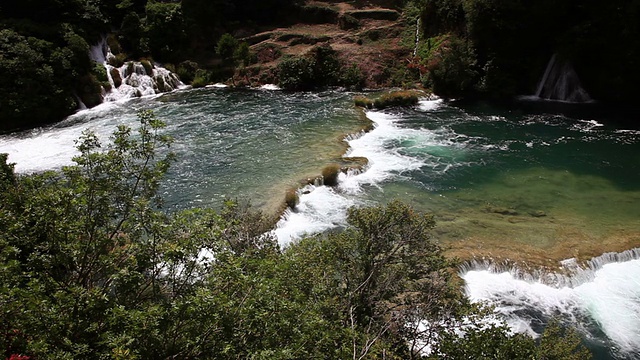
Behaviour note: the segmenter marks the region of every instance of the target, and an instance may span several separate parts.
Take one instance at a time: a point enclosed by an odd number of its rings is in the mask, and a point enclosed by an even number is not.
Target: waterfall
[[[577,74],[569,62],[565,60],[558,59],[557,54],[553,54],[537,87],[536,96],[541,99],[561,101],[576,103],[585,103],[593,101],[588,94],[582,87]]]
[[[496,264],[486,261],[470,262],[461,268],[460,275],[466,282],[465,290],[471,301],[486,301],[495,306],[496,311],[502,315],[514,331],[525,332],[535,335],[540,332],[539,325],[550,318],[558,318],[572,323],[590,339],[597,339],[612,350],[615,358],[640,358],[640,289],[638,279],[640,275],[640,249],[635,248],[621,253],[607,253],[591,260],[582,266],[574,259],[562,260],[560,273],[522,271],[513,266]]]
[[[419,38],[420,32],[420,17],[418,17],[416,21],[416,28],[415,41],[415,45],[413,55],[414,57],[417,56],[417,53],[419,45],[420,37]]]
[[[107,45],[106,38],[102,38],[100,42],[90,47],[90,55],[91,59],[101,64],[105,67],[107,75],[111,88],[108,92],[103,89],[103,101],[112,101],[155,94],[172,91],[184,85],[179,79],[177,75],[162,67],[157,64],[149,62],[146,67],[139,61],[130,61],[117,68],[109,64],[109,60],[115,58]]]

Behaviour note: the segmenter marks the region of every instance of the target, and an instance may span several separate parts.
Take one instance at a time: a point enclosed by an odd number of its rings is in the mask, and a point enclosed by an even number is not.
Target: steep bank
[[[369,88],[409,85],[411,78],[406,75],[406,66],[413,50],[412,46],[415,35],[415,27],[412,19],[406,18],[401,9],[392,5],[390,1],[352,2],[328,2],[314,1],[308,3],[300,15],[300,22],[287,27],[280,27],[248,36],[242,39],[250,44],[252,52],[256,54],[257,62],[242,70],[243,76],[237,73],[241,79],[252,85],[266,83],[277,83],[283,74],[278,73],[278,65],[288,57],[299,57],[308,54],[317,46],[327,46],[336,51],[343,67],[352,68],[363,78],[359,85]]]

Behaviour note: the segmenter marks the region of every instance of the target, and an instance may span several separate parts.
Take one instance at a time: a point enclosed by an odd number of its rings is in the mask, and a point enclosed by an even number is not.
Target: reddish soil
[[[390,86],[393,72],[404,65],[410,58],[412,51],[411,45],[412,41],[411,34],[415,30],[406,28],[407,22],[400,9],[394,7],[395,1],[373,0],[371,1],[310,1],[306,5],[332,9],[337,15],[338,19],[347,15],[358,22],[358,27],[351,29],[341,28],[339,20],[332,23],[308,24],[297,24],[287,27],[273,29],[244,38],[251,46],[252,50],[257,54],[258,63],[247,68],[245,78],[254,86],[275,81],[274,70],[282,57],[288,55],[304,55],[316,46],[327,44],[336,50],[346,66],[355,64],[359,67],[366,79],[366,87],[377,88]]]

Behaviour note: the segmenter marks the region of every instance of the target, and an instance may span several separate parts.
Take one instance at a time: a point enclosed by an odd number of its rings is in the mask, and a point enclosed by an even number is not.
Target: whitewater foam
[[[437,161],[427,162],[426,157],[438,158],[437,155],[412,154],[409,148],[413,147],[418,148],[426,147],[437,153],[437,147],[455,147],[456,134],[449,129],[443,133],[426,129],[414,129],[401,127],[397,122],[402,119],[399,116],[377,111],[369,111],[365,114],[375,125],[371,131],[348,136],[346,140],[349,147],[344,157],[361,157],[369,160],[363,170],[339,174],[338,185],[334,188],[319,186],[308,187],[299,192],[300,203],[294,211],[288,211],[281,219],[275,231],[280,244],[284,245],[307,234],[319,233],[345,225],[347,209],[351,206],[360,204],[358,196],[368,187],[380,187],[380,184],[391,179],[402,177],[405,172],[419,170],[426,166],[438,171],[447,171],[456,164],[442,164]],[[439,106],[439,100],[430,100],[431,109]],[[408,154],[401,153],[399,149],[404,149]]]
[[[346,213],[348,208],[355,205],[355,201],[340,194],[330,187],[322,186],[308,185],[298,191],[300,201],[295,210],[288,209],[277,224],[273,232],[274,236],[278,239],[280,246],[287,246],[290,242],[301,238],[306,235],[310,235],[319,233],[342,226],[346,225]]]
[[[434,96],[432,97],[431,97],[419,99],[418,105],[417,109],[421,111],[432,111],[440,107],[444,104],[443,100]]]
[[[9,153],[8,161],[15,163],[15,172],[20,173],[31,173],[60,168],[64,166],[73,164],[72,158],[79,154],[75,146],[84,129],[95,132],[101,142],[106,143],[118,123],[133,125],[135,117],[133,114],[121,114],[122,104],[114,103],[103,103],[93,108],[80,111],[70,116],[61,122],[53,126],[43,128],[39,128],[26,132],[0,136],[0,153]]]
[[[567,270],[572,271],[573,275],[553,274],[529,274],[520,272],[514,268],[506,270],[476,263],[479,268],[475,270],[463,270],[461,277],[465,280],[467,296],[473,301],[486,301],[496,306],[496,311],[504,316],[513,330],[538,335],[534,328],[536,324],[547,319],[560,316],[564,321],[570,322],[590,338],[598,338],[598,328],[607,336],[613,348],[620,352],[623,357],[640,355],[640,262],[638,248],[621,254],[606,254],[590,261],[585,268],[579,267],[575,261],[567,261],[563,263]]]

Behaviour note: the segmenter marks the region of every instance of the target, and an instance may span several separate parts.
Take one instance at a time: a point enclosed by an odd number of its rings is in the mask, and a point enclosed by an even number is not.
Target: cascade
[[[561,101],[576,103],[585,103],[593,101],[588,94],[582,87],[577,74],[569,62],[558,58],[557,54],[553,54],[537,87],[536,96],[541,99]]]
[[[150,64],[151,69],[147,68],[140,62],[129,61],[118,67],[111,66],[108,61],[116,57],[111,52],[108,46],[105,37],[99,43],[90,47],[90,55],[91,59],[101,64],[105,67],[108,79],[112,89],[108,91],[103,90],[102,96],[104,101],[112,101],[155,94],[172,91],[184,85],[179,79],[177,75],[162,67],[157,64]]]
[[[635,248],[621,253],[608,253],[592,259],[582,266],[573,258],[561,262],[563,273],[532,273],[520,270],[507,264],[503,265],[484,261],[469,262],[461,268],[460,275],[466,282],[465,290],[471,301],[487,301],[495,307],[514,331],[527,332],[535,336],[541,329],[533,330],[540,324],[553,317],[570,322],[586,335],[586,339],[599,339],[600,344],[611,349],[613,358],[625,359],[640,357],[640,319],[637,315],[640,310],[640,294],[637,278],[640,274],[640,249]]]

